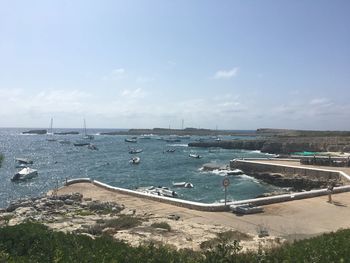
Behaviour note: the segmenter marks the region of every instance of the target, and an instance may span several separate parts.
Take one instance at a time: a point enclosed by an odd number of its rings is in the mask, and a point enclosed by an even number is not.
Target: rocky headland
[[[246,140],[229,140],[215,141],[193,142],[187,144],[191,147],[218,147],[226,149],[260,150],[261,152],[275,154],[289,154],[297,152],[302,152],[306,151],[311,152],[350,152],[350,137],[272,137],[268,138],[261,138]]]

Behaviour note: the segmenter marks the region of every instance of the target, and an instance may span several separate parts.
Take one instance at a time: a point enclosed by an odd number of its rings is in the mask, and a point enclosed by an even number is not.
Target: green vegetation
[[[240,253],[242,248],[237,240],[232,238],[244,239],[251,238],[239,232],[229,231],[218,235],[219,243],[211,244],[201,252],[195,252],[187,249],[178,251],[163,245],[156,246],[154,243],[144,244],[137,247],[132,247],[121,241],[115,240],[107,236],[103,236],[92,239],[86,236],[52,231],[43,225],[31,223],[26,223],[15,226],[7,226],[0,228],[0,262],[131,262],[147,262],[151,263],[162,262],[200,262],[204,263],[215,262],[290,262],[347,262],[350,257],[350,229],[342,230],[306,240],[298,241],[292,244],[287,244],[280,247],[265,251],[259,246],[258,252]]]
[[[164,222],[158,222],[160,223],[155,223],[151,224],[151,227],[156,228],[164,229],[168,231],[169,232],[171,231],[171,227],[168,223]]]
[[[0,153],[0,168],[2,166],[2,162],[4,158],[4,155]]]

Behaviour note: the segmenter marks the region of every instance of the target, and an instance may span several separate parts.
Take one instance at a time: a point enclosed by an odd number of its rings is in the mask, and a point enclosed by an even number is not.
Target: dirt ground
[[[57,194],[62,194],[76,192],[83,194],[83,196],[102,201],[113,201],[124,205],[129,209],[135,209],[138,214],[151,214],[156,217],[166,217],[171,214],[180,215],[180,220],[174,222],[175,226],[177,224],[188,227],[194,231],[193,235],[198,237],[215,228],[235,230],[253,235],[257,235],[257,229],[266,228],[270,235],[283,238],[290,240],[317,235],[326,232],[335,231],[341,228],[350,228],[350,193],[333,194],[333,203],[327,203],[328,197],[324,196],[269,205],[264,206],[264,212],[257,214],[239,216],[229,212],[206,212],[188,209],[172,205],[113,192],[101,188],[89,183],[78,183],[60,189]]]

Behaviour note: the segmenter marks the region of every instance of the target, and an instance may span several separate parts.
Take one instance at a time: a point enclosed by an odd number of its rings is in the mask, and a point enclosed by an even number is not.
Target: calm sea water
[[[83,147],[61,144],[57,141],[51,142],[47,141],[48,135],[22,135],[21,132],[29,129],[0,129],[0,151],[6,157],[0,170],[0,207],[4,207],[10,201],[18,198],[41,195],[58,185],[62,185],[66,178],[70,179],[82,177],[88,177],[115,186],[131,189],[142,186],[159,185],[171,187],[173,182],[190,181],[196,186],[192,189],[176,189],[180,198],[190,200],[209,203],[218,201],[224,198],[224,189],[222,185],[224,173],[214,172],[204,172],[200,170],[203,164],[212,162],[224,165],[229,164],[230,159],[245,157],[267,157],[267,155],[254,151],[230,150],[221,149],[214,151],[204,148],[193,148],[187,147],[187,143],[200,138],[195,136],[175,143],[169,143],[162,140],[156,140],[156,136],[151,139],[139,139],[137,144],[128,143],[123,140],[128,136],[110,136],[96,135],[92,142],[98,147],[99,151],[93,151]],[[231,183],[228,189],[228,200],[237,200],[252,198],[263,193],[277,190],[277,188],[260,182],[246,175],[229,177]],[[14,165],[14,157],[31,158],[34,162],[32,168],[38,169],[39,176],[26,182],[14,182],[10,180],[17,170]],[[132,155],[128,153],[129,147],[142,148],[143,152],[137,155],[141,158],[141,164],[132,166],[129,162]],[[56,135],[57,140],[67,139],[73,142],[81,140],[81,135]],[[188,158],[190,153],[199,153],[204,158],[198,159]],[[92,135],[107,130],[87,130]],[[176,148],[174,153],[163,153],[168,148]],[[237,137],[226,137],[232,139],[242,139]],[[62,131],[58,129],[54,131]]]

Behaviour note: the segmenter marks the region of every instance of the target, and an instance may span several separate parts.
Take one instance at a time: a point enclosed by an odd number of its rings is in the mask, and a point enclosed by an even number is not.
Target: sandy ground
[[[334,203],[328,203],[326,196],[269,205],[264,206],[264,213],[240,216],[227,212],[206,212],[188,209],[141,198],[115,193],[93,185],[89,183],[80,183],[64,187],[59,190],[58,194],[62,194],[76,192],[83,194],[83,196],[102,201],[113,201],[124,205],[129,209],[135,209],[137,215],[149,215],[162,221],[170,214],[175,214],[180,216],[179,221],[167,220],[178,235],[167,234],[160,237],[161,242],[172,244],[178,247],[185,247],[198,249],[200,243],[208,239],[215,237],[215,233],[231,230],[235,230],[250,234],[256,238],[257,230],[263,228],[267,229],[270,235],[284,239],[292,240],[317,235],[326,232],[334,231],[343,228],[350,228],[350,193],[344,193],[333,195]],[[138,237],[146,238],[155,234],[146,233],[141,231],[133,234],[127,233],[119,233],[119,237],[136,243]],[[262,240],[255,240],[256,242],[248,246],[256,246]],[[263,242],[269,242],[264,239]]]

